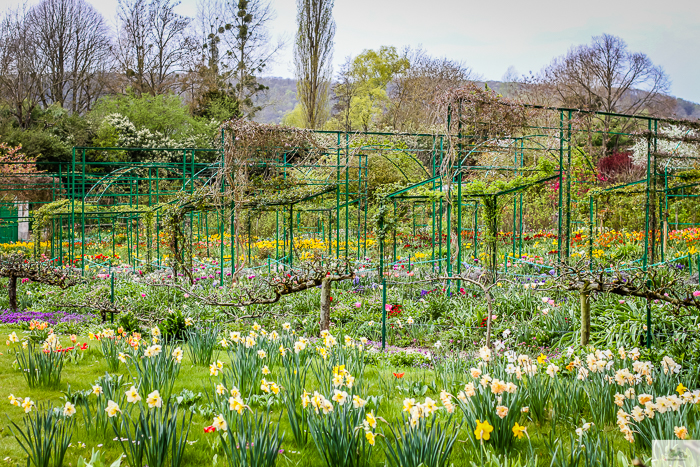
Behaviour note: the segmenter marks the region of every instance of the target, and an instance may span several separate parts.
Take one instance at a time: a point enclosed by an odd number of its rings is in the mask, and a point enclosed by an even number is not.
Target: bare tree
[[[333,86],[333,98],[334,104],[332,110],[334,115],[338,120],[342,129],[347,132],[352,131],[351,112],[351,106],[353,98],[358,94],[358,86],[352,75],[352,66],[353,60],[351,57],[347,57],[345,62],[341,67],[338,73],[336,82]]]
[[[651,109],[666,102],[665,96],[670,88],[669,79],[661,67],[654,65],[646,54],[629,51],[625,42],[620,37],[604,34],[593,38],[591,44],[573,47],[567,54],[556,58],[542,72],[540,80],[548,85],[559,97],[563,106],[585,110],[629,114]],[[602,121],[604,128],[603,148],[607,147],[605,137],[611,127],[612,117],[604,114]]]
[[[116,54],[119,67],[126,77],[129,84],[139,96],[144,93],[155,95],[166,93],[176,88],[180,72],[184,72],[184,59],[196,49],[192,39],[188,36],[187,31],[191,19],[177,14],[174,10],[178,3],[168,0],[120,0],[118,13],[119,25]]]
[[[327,110],[332,69],[332,58],[335,30],[335,24],[332,14],[334,0],[297,0],[297,17],[298,29],[295,42],[294,58],[298,100],[302,108],[306,127],[311,128],[319,127],[327,117]]]
[[[667,92],[670,84],[668,78],[662,68],[654,65],[645,54],[628,51],[626,43],[620,37],[604,34],[593,38],[591,45],[582,45],[572,48],[566,55],[556,58],[544,71],[546,79],[554,84],[556,90],[565,105],[588,110],[594,110],[607,112],[634,113],[641,110]],[[638,93],[630,93],[637,89],[645,91]]]
[[[225,36],[228,47],[227,56],[227,61],[231,70],[231,80],[233,84],[235,95],[244,113],[248,118],[252,118],[256,112],[261,109],[254,104],[254,97],[261,92],[266,91],[267,87],[258,82],[257,78],[285,44],[281,39],[273,43],[268,30],[268,24],[274,17],[274,11],[271,7],[269,2],[258,0],[238,0],[238,2],[230,3],[228,9],[233,20],[230,24],[233,33]]]
[[[386,123],[398,131],[414,131],[434,125],[442,118],[434,113],[434,100],[449,89],[462,87],[468,82],[480,78],[472,70],[461,63],[442,58],[430,57],[422,49],[412,51],[407,50],[404,55],[408,57],[410,64],[408,69],[397,75],[389,88],[390,103],[385,116]]]
[[[0,25],[0,99],[6,106],[21,128],[28,128],[32,120],[32,113],[39,104],[44,91],[43,84],[41,77],[45,66],[45,58],[38,53],[37,40],[28,30],[26,18],[28,13],[25,8],[7,12]]]
[[[109,61],[110,47],[109,30],[101,14],[84,0],[44,0],[30,10],[27,20],[28,32],[36,39],[36,48],[46,65],[43,75],[47,91],[41,96],[44,107],[55,103],[75,113],[87,111],[100,95],[102,88],[102,77]]]
[[[204,0],[199,3],[196,23],[197,33],[201,38],[202,55],[199,70],[203,94],[222,93],[231,95],[238,103],[241,111],[247,118],[252,118],[261,108],[256,101],[256,96],[268,89],[257,80],[268,65],[272,63],[285,44],[284,39],[272,40],[269,30],[269,24],[276,16],[268,0]]]

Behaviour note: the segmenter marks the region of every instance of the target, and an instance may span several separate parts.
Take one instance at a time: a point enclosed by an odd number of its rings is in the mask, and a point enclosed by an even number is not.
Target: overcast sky
[[[592,0],[569,2],[558,0],[506,0],[496,1],[432,0],[335,0],[334,16],[337,25],[334,59],[337,67],[346,56],[355,55],[368,48],[377,48],[382,45],[422,47],[432,55],[445,57],[462,62],[486,79],[500,80],[510,65],[521,74],[538,71],[554,57],[565,53],[570,46],[589,42],[592,36],[607,33],[623,37],[631,50],[646,53],[654,63],[662,66],[672,80],[671,94],[700,104],[700,0]],[[289,44],[268,74],[286,77],[293,77],[291,41],[295,32],[296,0],[270,0],[278,16],[271,25],[273,36],[285,36],[290,39]],[[118,0],[89,0],[113,24]],[[183,0],[177,11],[194,17],[198,0]],[[0,0],[0,6],[18,5],[18,0]]]

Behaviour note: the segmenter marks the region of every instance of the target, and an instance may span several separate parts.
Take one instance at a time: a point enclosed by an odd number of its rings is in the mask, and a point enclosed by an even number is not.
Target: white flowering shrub
[[[660,169],[667,167],[670,169],[688,167],[692,165],[693,161],[685,158],[692,157],[700,157],[700,145],[696,143],[681,141],[679,139],[688,138],[700,138],[700,132],[685,128],[678,125],[669,125],[664,128],[659,128],[659,136],[656,148],[657,153],[666,155],[663,159],[657,156],[657,164]],[[632,157],[634,164],[643,167],[647,167],[648,143],[645,138],[638,138],[632,148]]]

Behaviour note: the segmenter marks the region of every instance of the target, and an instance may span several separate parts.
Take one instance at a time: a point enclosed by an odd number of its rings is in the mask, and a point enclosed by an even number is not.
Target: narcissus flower
[[[490,439],[490,434],[493,430],[493,426],[490,425],[486,419],[483,423],[478,419],[476,419],[476,427],[474,431],[475,436],[477,440],[481,440],[486,441]]]
[[[69,417],[73,416],[76,412],[75,406],[71,403],[67,401],[64,407],[63,412],[64,416]]]
[[[214,419],[212,425],[216,430],[225,431],[227,431],[227,424],[222,414],[221,414],[213,418]]]
[[[674,432],[677,437],[682,440],[685,440],[688,435],[688,431],[686,427],[684,426],[680,426],[682,427],[674,427]]]
[[[126,392],[127,402],[134,403],[134,404],[141,400],[141,396],[138,394],[137,389],[133,386]]]
[[[508,413],[509,410],[508,407],[504,406],[497,406],[496,409],[497,415],[502,419],[506,417]]]
[[[147,398],[147,401],[149,408],[159,407],[158,408],[162,407],[162,399],[160,395],[158,390],[156,390],[149,394]]]
[[[513,433],[516,438],[520,439],[527,434],[527,429],[525,426],[521,426],[516,422],[513,428],[512,429]]]
[[[109,400],[107,406],[105,410],[109,417],[113,417],[116,416],[117,412],[121,413],[121,411],[119,407],[115,401]]]

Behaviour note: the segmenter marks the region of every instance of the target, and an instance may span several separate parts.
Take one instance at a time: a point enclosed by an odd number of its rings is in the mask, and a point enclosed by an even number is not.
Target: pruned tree
[[[295,72],[297,83],[297,97],[301,107],[306,128],[318,128],[324,123],[328,116],[329,91],[332,74],[332,59],[335,30],[335,22],[332,15],[334,0],[297,0],[297,22],[298,28],[295,40],[294,56]]]
[[[588,345],[590,338],[591,306],[590,297],[594,292],[612,294],[624,297],[635,297],[669,304],[677,310],[684,309],[693,309],[700,310],[700,297],[693,293],[692,287],[686,283],[681,273],[672,268],[656,267],[651,268],[646,271],[640,270],[628,272],[613,268],[593,268],[588,260],[582,260],[574,264],[562,263],[558,265],[558,273],[543,290],[550,288],[578,292],[580,299],[581,321],[581,345]]]
[[[32,260],[21,253],[0,254],[0,277],[8,278],[8,295],[10,308],[15,311],[18,311],[17,294],[17,279],[27,278],[32,281],[65,289],[76,285],[82,281],[82,278],[72,273],[68,270],[54,267],[49,263]]]
[[[228,288],[207,290],[198,285],[188,285],[175,281],[167,281],[163,279],[159,282],[150,282],[152,286],[169,287],[179,290],[202,304],[228,308],[237,308],[255,305],[268,305],[276,303],[285,296],[305,291],[319,286],[321,290],[320,313],[320,331],[328,330],[330,323],[331,289],[332,283],[355,278],[355,274],[351,264],[342,260],[326,259],[318,256],[303,262],[293,269],[281,269],[267,276],[251,274],[247,279],[242,279]],[[243,316],[235,313],[224,311],[237,319],[252,318],[257,315]]]
[[[484,295],[484,299],[486,303],[488,316],[486,322],[486,340],[485,345],[490,348],[491,344],[492,326],[493,316],[495,303],[495,299],[492,291],[496,285],[500,287],[500,283],[495,282],[488,272],[476,268],[471,270],[468,270],[461,274],[448,276],[439,276],[433,279],[444,281],[462,282],[473,285],[479,288]]]
[[[37,51],[45,65],[43,76],[46,87],[41,99],[44,107],[55,103],[75,113],[80,113],[90,110],[91,106],[101,95],[104,88],[104,75],[108,70],[110,59],[110,33],[107,25],[101,14],[85,0],[44,0],[31,9],[27,18],[28,33],[35,38]]]

